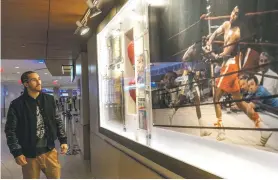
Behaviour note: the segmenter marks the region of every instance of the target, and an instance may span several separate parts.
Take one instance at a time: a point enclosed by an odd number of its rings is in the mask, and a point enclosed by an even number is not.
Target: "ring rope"
[[[278,98],[278,94],[274,95],[272,95],[260,97],[243,98],[234,100],[235,99],[231,100],[221,101],[214,102],[200,103],[198,104],[199,106],[212,105],[226,103],[230,103],[246,101],[250,101],[254,100],[254,101],[258,100],[262,100],[269,99]],[[184,104],[182,105],[177,105],[173,107],[175,108],[188,107],[197,106],[194,104]],[[275,113],[274,114],[278,115],[278,109],[275,109]],[[161,108],[152,108],[155,109],[166,109],[169,107]],[[273,109],[272,110],[273,112]]]
[[[255,33],[254,33],[249,36],[245,36],[247,37],[242,38],[239,40],[234,42],[221,47],[217,48],[214,50],[208,52],[202,55],[204,55],[209,54],[216,51],[226,48],[226,47],[234,45],[239,43],[245,40],[246,39],[248,39],[254,36],[255,35],[257,34]],[[188,50],[190,47],[189,45],[189,47],[174,54],[171,56],[173,57],[183,52]],[[202,43],[203,39],[200,40],[195,42],[195,44],[200,43]]]
[[[165,127],[178,128],[182,128],[199,129],[215,129],[220,130],[218,129],[229,130],[242,130],[240,131],[244,130],[257,131],[278,131],[278,128],[251,128],[235,127],[222,127],[224,126],[220,127],[206,126],[190,126],[174,125],[157,124],[153,124],[154,127]]]
[[[208,14],[203,14],[198,21],[194,23],[188,27],[178,33],[174,35],[167,39],[169,40],[188,30],[193,27],[199,23],[200,23],[201,20],[214,20],[225,19],[229,19],[230,17],[230,15],[221,16],[209,17],[208,18]],[[272,13],[278,13],[278,10],[270,10],[270,11],[254,12],[246,13],[245,16],[249,16],[262,15]]]
[[[211,78],[206,78],[199,80],[198,81],[198,82],[203,81],[205,81],[218,78],[220,77],[229,76],[233,74],[239,73],[252,70],[258,69],[258,68],[267,66],[271,64],[275,64],[278,63],[278,61],[272,61],[274,62],[267,63],[263,65],[260,65],[250,68],[243,69],[236,71],[224,74]],[[199,84],[196,82],[192,82],[190,83],[184,84],[177,87],[181,87],[189,85],[196,83]],[[269,75],[264,75],[265,77],[269,77],[275,79],[277,79],[278,81],[278,77]],[[157,90],[152,90],[155,91],[162,91],[165,89],[155,89]],[[255,73],[259,75],[261,74],[259,73]],[[176,92],[178,92],[177,90]]]
[[[268,43],[258,43],[244,42],[239,42],[239,44],[246,45],[256,45],[265,46],[278,47],[278,44]],[[213,41],[213,43],[223,44],[225,42],[221,41]]]
[[[273,13],[278,13],[278,10],[270,10],[270,11],[254,12],[246,13],[245,16],[250,16],[261,15]],[[205,17],[204,20],[214,20],[225,19],[229,19],[230,17],[230,15],[224,15],[226,16],[221,16],[209,17]]]
[[[174,35],[167,39],[169,40],[173,38],[186,31],[193,27],[199,23],[200,23],[200,21],[206,18],[207,17],[209,17],[207,16],[211,13],[208,14],[204,14],[200,16],[200,19],[188,27]]]

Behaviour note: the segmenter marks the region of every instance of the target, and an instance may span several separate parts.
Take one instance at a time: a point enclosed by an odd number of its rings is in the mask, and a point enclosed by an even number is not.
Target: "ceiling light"
[[[44,73],[46,75],[49,73]]]
[[[98,0],[94,0],[92,3],[92,0],[87,0],[86,2],[88,6],[90,9],[90,13],[89,17],[92,18],[100,14],[101,13],[103,12],[97,7],[98,3]]]
[[[90,28],[88,26],[84,25],[79,21],[77,21],[76,24],[78,27],[79,28],[75,31],[75,35],[79,30],[80,34],[81,36],[82,34],[82,36],[89,32]]]
[[[20,67],[17,66],[14,68],[18,69]]]
[[[81,26],[80,35],[82,35],[82,36],[88,33],[90,29],[88,26],[83,26],[82,28]]]
[[[20,72],[17,72],[17,74],[20,74]]]
[[[59,84],[58,83],[58,80],[54,80],[52,83],[55,85]]]
[[[62,65],[62,72],[63,74],[68,73],[72,73],[73,65]]]

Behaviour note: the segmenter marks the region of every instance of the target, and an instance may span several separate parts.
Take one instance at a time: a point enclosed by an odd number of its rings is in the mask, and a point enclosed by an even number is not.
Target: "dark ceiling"
[[[2,53],[0,58],[4,59],[15,60],[13,59],[32,60],[36,59],[41,60],[46,60],[46,64],[52,75],[57,76],[62,75],[61,68],[61,64],[70,64],[77,56],[80,51],[86,51],[86,43],[89,36],[85,37],[81,37],[78,35],[74,35],[74,32],[77,27],[75,23],[78,20],[82,19],[83,16],[88,8],[85,0],[3,0],[1,3],[2,30],[1,39],[2,44],[1,49]],[[91,20],[87,24],[95,28],[96,24],[100,23],[114,5],[115,0],[100,0],[99,7],[103,12],[103,13]]]

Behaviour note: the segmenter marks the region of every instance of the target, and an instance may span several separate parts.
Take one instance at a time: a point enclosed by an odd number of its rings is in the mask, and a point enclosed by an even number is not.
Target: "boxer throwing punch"
[[[233,100],[239,100],[243,98],[240,92],[240,88],[238,80],[238,73],[235,73],[228,75],[225,74],[235,72],[239,70],[238,57],[239,59],[239,53],[238,49],[239,43],[235,43],[241,39],[241,34],[240,21],[242,16],[240,12],[240,9],[237,5],[233,10],[230,16],[230,20],[223,23],[210,37],[206,44],[206,48],[203,48],[208,54],[212,49],[211,45],[214,39],[219,35],[224,34],[224,48],[222,53],[218,54],[211,53],[212,57],[216,59],[223,59],[223,63],[221,69],[221,77],[216,80],[216,87],[214,96],[215,108],[217,120],[215,126],[219,127],[223,127],[222,118],[222,112],[221,107],[219,103],[220,99],[225,92],[232,94]],[[262,121],[258,113],[244,101],[235,102],[239,108],[244,111],[244,112],[250,119],[254,121],[256,127],[261,128],[268,128]],[[265,146],[272,133],[270,132],[261,132],[261,136],[260,143],[257,145]],[[217,140],[225,140],[225,130],[219,130]]]

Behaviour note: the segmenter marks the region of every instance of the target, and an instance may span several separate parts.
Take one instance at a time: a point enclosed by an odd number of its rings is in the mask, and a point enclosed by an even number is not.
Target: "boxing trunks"
[[[219,88],[228,93],[239,92],[240,92],[240,88],[239,83],[238,73],[232,73],[239,71],[239,68],[237,63],[236,62],[235,58],[229,58],[226,63],[222,66],[220,74],[220,77],[216,79],[216,87]],[[225,75],[228,74],[230,75]]]

